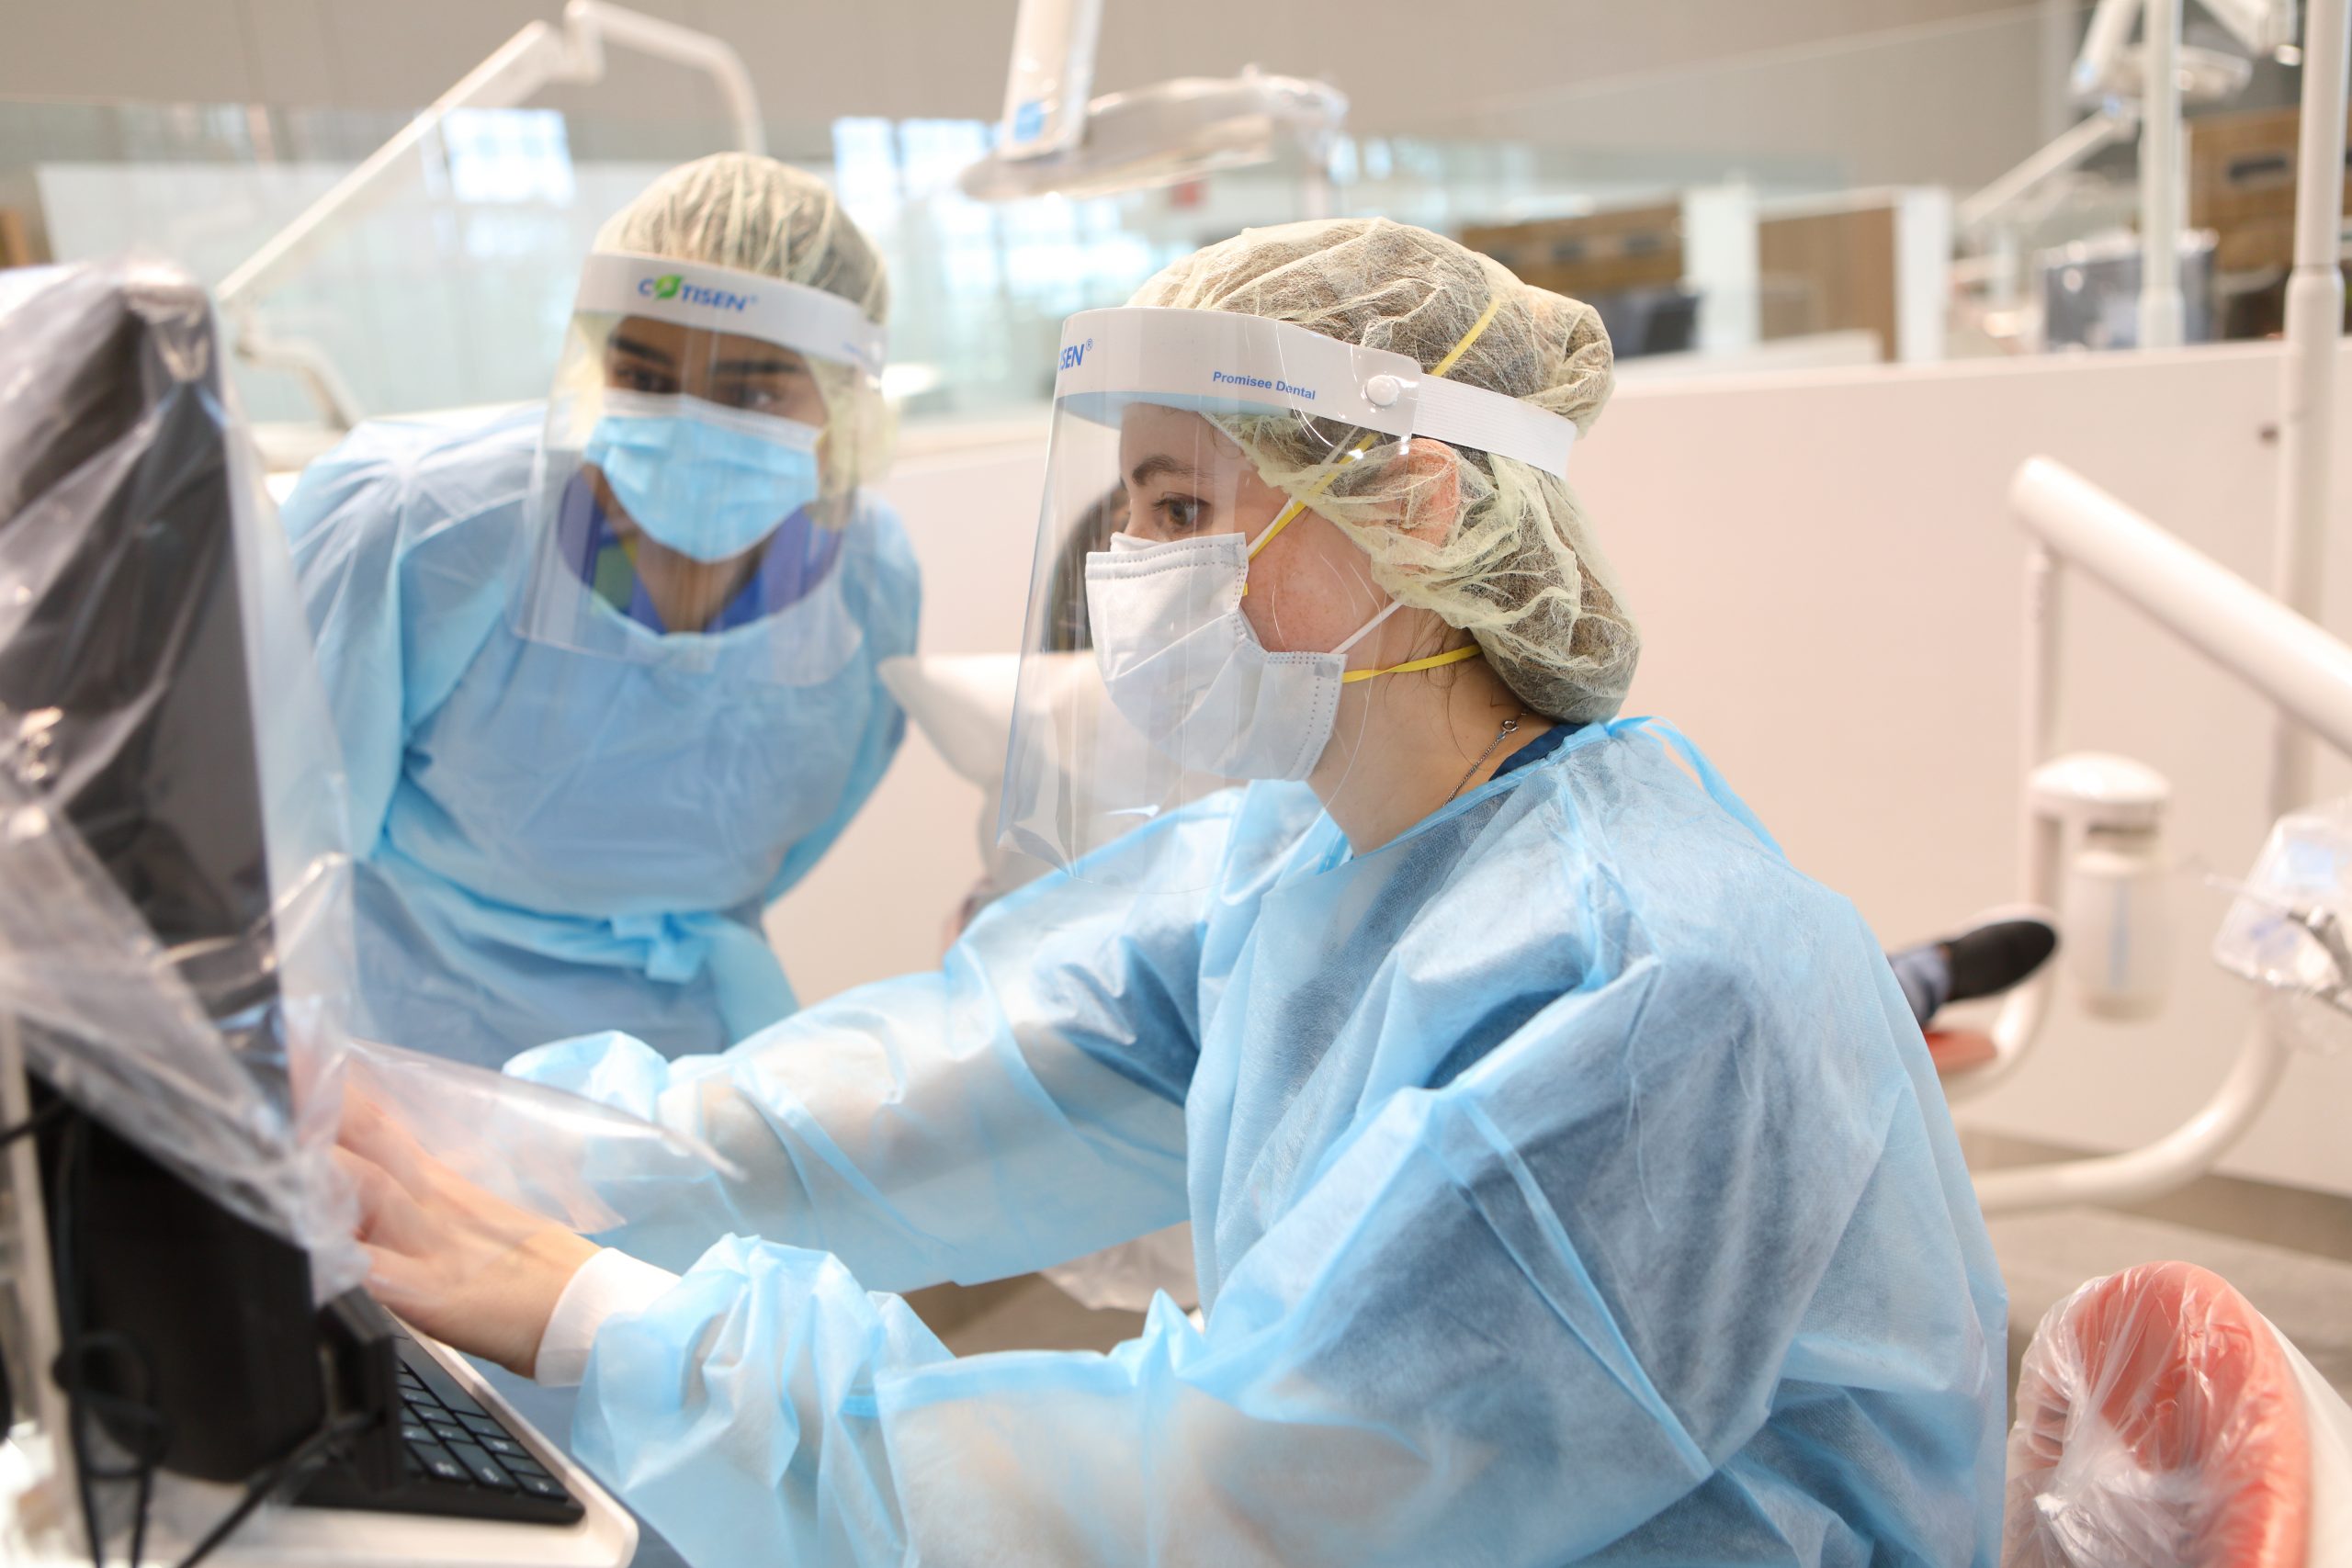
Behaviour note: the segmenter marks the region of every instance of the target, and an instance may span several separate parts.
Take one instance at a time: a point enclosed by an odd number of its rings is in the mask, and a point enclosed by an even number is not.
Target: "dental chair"
[[[2244,1296],[2214,1273],[2184,1262],[2146,1263],[2086,1284],[2046,1314],[2024,1357],[2009,1442],[2003,1562],[2006,1568],[2344,1568],[2352,1562],[2352,1409]]]

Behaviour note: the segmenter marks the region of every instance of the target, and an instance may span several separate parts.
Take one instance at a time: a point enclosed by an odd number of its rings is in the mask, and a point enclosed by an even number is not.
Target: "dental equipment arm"
[[[290,371],[300,379],[331,424],[345,431],[356,424],[363,412],[323,353],[311,344],[270,338],[260,330],[254,316],[261,299],[312,256],[330,235],[389,195],[407,158],[428,144],[453,110],[518,106],[549,85],[598,83],[605,74],[607,42],[699,69],[712,76],[741,150],[763,153],[766,144],[758,102],[746,64],[732,47],[714,37],[597,0],[568,0],[560,26],[536,21],[522,28],[232,272],[216,289],[216,301],[243,359],[252,364]]]
[[[2077,565],[2166,629],[2277,704],[2283,715],[2352,755],[2352,649],[2052,459],[2035,457],[2021,468],[2010,489],[2011,509],[2037,542],[2034,569],[2049,611],[2061,562]],[[1975,1180],[1980,1204],[1987,1213],[2091,1202],[2133,1202],[2170,1190],[2205,1172],[2243,1135],[2277,1088],[2290,1051],[2259,1020],[2250,1025],[2231,1072],[2208,1103],[2175,1132],[2141,1148],[2112,1156],[1984,1174]],[[2007,1003],[1993,1032],[2002,1055],[1982,1075],[1965,1081],[1970,1093],[1981,1092],[2016,1068],[2047,1009],[2049,979],[2038,977]],[[2047,736],[2048,649],[2055,646],[2054,614],[2042,615],[2030,641],[2038,696],[2030,687],[2029,734]],[[2029,888],[2045,893],[2057,878],[2054,827],[2028,846]]]

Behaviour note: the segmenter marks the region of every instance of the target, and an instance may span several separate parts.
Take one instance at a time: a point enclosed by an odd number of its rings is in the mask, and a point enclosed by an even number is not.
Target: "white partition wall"
[[[973,786],[956,776],[925,739],[912,732],[867,807],[825,859],[769,915],[766,926],[804,1002],[857,984],[935,964],[942,950],[944,924],[980,874],[977,829],[982,801]],[[1012,652],[1020,643],[1045,467],[1045,421],[1041,416],[1032,431],[998,431],[992,440],[933,456],[904,455],[882,491],[902,516],[923,571],[922,652]]]
[[[2276,449],[2265,434],[2276,403],[2278,349],[2250,344],[2130,355],[1817,374],[1782,380],[1646,387],[1619,399],[1577,453],[1577,480],[1646,633],[1633,707],[1670,715],[1710,750],[1804,868],[1853,897],[1890,944],[1939,932],[1975,909],[2014,897],[2023,541],[2003,502],[2010,474],[2027,455],[2050,452],[2256,583],[2267,581]],[[2242,876],[2264,835],[2268,713],[2233,682],[2086,581],[2071,584],[2058,746],[2122,750],[2162,770],[2176,786],[2170,850],[2177,862]],[[2204,954],[2225,902],[2189,870],[2175,880],[2177,987],[2165,1016],[2145,1026],[2093,1022],[2061,992],[2051,1033],[2014,1081],[1967,1110],[1973,1123],[2100,1148],[2136,1145],[2176,1125],[2200,1103],[2231,1062],[2248,999]],[[2352,1102],[2352,1061],[2297,1060],[2278,1102],[2224,1168],[2352,1191],[2352,1147],[2340,1134]],[[2337,546],[2327,624],[2352,626],[2352,549]],[[2338,494],[2336,539],[2352,540],[2350,495]]]
[[[1576,452],[1576,479],[1645,631],[1645,651],[1631,709],[1668,715],[1714,757],[1804,869],[1852,896],[1889,944],[1933,934],[2013,894],[2019,754],[2018,699],[2024,545],[2002,498],[2022,458],[2049,452],[2254,581],[2267,580],[2278,349],[2256,344],[2143,355],[1850,370],[1627,388]],[[2059,746],[2126,751],[2167,773],[2176,788],[2170,851],[2183,865],[2242,875],[2264,835],[2267,713],[2197,657],[2083,581],[2071,591]],[[1973,1123],[2100,1148],[2137,1144],[2178,1123],[2226,1069],[2248,1001],[2203,955],[2224,903],[2188,869],[2176,881],[2177,986],[2165,1016],[2144,1026],[2091,1022],[2061,994],[2051,1033],[2014,1082],[1967,1110]],[[933,959],[940,923],[977,871],[974,795],[915,738],[864,818],[770,921],[795,979],[809,998]],[[889,485],[927,570],[926,648],[947,652],[1016,647],[1043,457],[1034,439],[910,461]],[[2352,1192],[2352,1060],[2296,1060],[2278,1102],[2224,1168]],[[2352,626],[2352,495],[2340,491],[2325,621],[2342,636]],[[2352,776],[2323,773],[2324,790],[2352,788]]]

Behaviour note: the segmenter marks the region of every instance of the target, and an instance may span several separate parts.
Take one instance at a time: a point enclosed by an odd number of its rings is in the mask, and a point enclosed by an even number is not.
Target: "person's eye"
[[[1179,495],[1163,496],[1154,502],[1152,509],[1161,533],[1169,536],[1178,536],[1197,531],[1205,522],[1207,504],[1195,498]]]
[[[673,378],[663,373],[642,367],[631,367],[624,369],[621,374],[622,384],[626,389],[647,394],[665,395],[676,389]]]
[[[733,406],[749,412],[774,412],[782,406],[785,400],[782,393],[775,389],[761,386],[746,386],[737,389],[730,400]]]

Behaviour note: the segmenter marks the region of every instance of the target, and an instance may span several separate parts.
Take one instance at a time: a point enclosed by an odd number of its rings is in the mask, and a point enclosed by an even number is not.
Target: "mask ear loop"
[[[1330,651],[1335,654],[1343,656],[1393,615],[1404,607],[1402,601],[1392,598],[1389,604]]]
[[[1341,677],[1342,683],[1352,683],[1388,674],[1416,671],[1441,667],[1482,656],[1482,649],[1474,643],[1466,646],[1383,668],[1344,672]],[[1342,657],[1390,617],[1405,607],[1405,602],[1392,598],[1387,605],[1330,651]]]
[[[1306,498],[1291,499],[1274,520],[1246,548],[1242,594],[1245,598],[1250,591],[1246,566],[1306,509]],[[1327,473],[1308,492],[1309,497],[1319,495],[1336,478],[1338,470],[1334,468]],[[1357,456],[1370,445],[1372,438],[1368,435],[1351,457]]]

